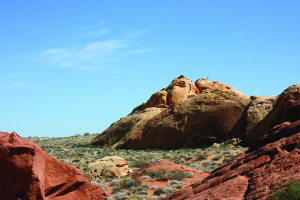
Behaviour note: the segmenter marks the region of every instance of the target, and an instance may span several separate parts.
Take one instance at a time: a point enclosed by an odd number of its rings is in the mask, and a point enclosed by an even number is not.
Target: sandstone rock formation
[[[190,172],[194,174],[201,173],[203,172],[181,164],[177,164],[171,161],[165,160],[161,160],[163,161],[156,162],[149,165],[134,172],[130,174],[131,179],[132,178],[136,177],[140,177],[147,174],[147,172],[158,172],[163,171],[166,173],[179,172],[177,171]]]
[[[299,83],[289,87],[281,93],[278,97],[274,97],[274,100],[271,100],[276,104],[274,104],[272,109],[268,109],[271,110],[267,114],[254,128],[247,132],[245,139],[249,144],[253,144],[257,139],[258,138],[262,137],[268,130],[275,126],[279,124],[287,121],[291,121],[293,122],[300,119],[300,83]],[[274,103],[266,103],[266,105],[269,104],[269,106]]]
[[[116,156],[108,156],[96,161],[88,164],[87,171],[88,171],[85,175],[90,181],[98,179],[103,179],[108,177],[111,178],[118,178],[123,177],[128,175],[133,171],[128,167],[128,162],[124,159],[120,157]]]
[[[300,120],[291,124],[287,122],[276,126],[268,132],[254,145],[246,152],[235,157],[225,165],[215,170],[207,177],[201,181],[193,184],[177,192],[166,198],[166,200],[203,199],[229,199],[244,200],[256,199],[261,200],[268,199],[274,192],[277,187],[282,189],[284,182],[288,182],[291,180],[300,180],[300,173]]]
[[[183,76],[179,76],[166,88],[152,95],[148,101],[135,108],[131,114],[121,119],[113,124],[107,129],[96,137],[91,143],[93,145],[108,145],[118,149],[122,148],[129,149],[145,149],[149,148],[172,149],[187,147],[204,147],[230,139],[237,138],[241,139],[245,145],[251,145],[268,130],[277,124],[281,123],[288,120],[294,121],[300,118],[300,83],[290,87],[279,96],[273,96],[269,97],[261,96],[255,96],[249,97],[229,86],[216,81],[212,82],[208,81],[208,78],[198,79],[193,85],[192,81]]]
[[[15,133],[10,133],[0,132],[0,196],[2,200],[41,200],[45,199],[52,200],[63,200],[67,199],[78,200],[85,199],[98,200],[107,199],[103,190],[99,186],[93,185],[83,175],[80,171],[72,166],[59,162],[58,160],[47,155],[44,149],[42,149],[34,143],[24,140]]]

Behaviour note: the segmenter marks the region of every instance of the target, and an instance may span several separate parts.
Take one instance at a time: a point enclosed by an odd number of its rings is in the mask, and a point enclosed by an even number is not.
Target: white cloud
[[[130,38],[139,36],[144,33],[149,31],[149,29],[142,29],[144,30],[139,30],[133,31],[131,30],[125,33],[124,34],[125,37],[130,37]]]
[[[81,47],[72,48],[66,49],[50,49],[40,54],[42,55],[44,61],[48,64],[66,68],[73,68],[90,71],[101,70],[108,68],[106,63],[104,62],[111,61],[119,55],[119,51],[130,45],[121,40],[107,40],[105,41],[97,41],[91,42]]]
[[[83,27],[79,30],[84,30],[85,33],[81,33],[81,36],[77,37],[77,40],[80,39],[80,45],[75,46],[66,48],[55,48],[46,50],[38,55],[40,60],[44,63],[51,66],[64,68],[77,69],[87,71],[106,70],[112,68],[115,61],[118,61],[121,57],[149,52],[154,50],[150,49],[133,49],[132,46],[134,45],[133,38],[138,36],[148,31],[148,29],[139,30],[137,31],[129,31],[123,35],[127,38],[122,37],[121,39],[105,39],[94,41],[90,41],[94,36],[94,39],[105,35],[105,38],[107,38],[106,34],[110,31],[108,28],[101,28],[104,22],[101,22],[100,25],[85,27]]]

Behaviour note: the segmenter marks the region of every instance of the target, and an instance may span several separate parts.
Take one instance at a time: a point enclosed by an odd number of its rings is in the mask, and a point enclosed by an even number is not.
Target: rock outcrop
[[[20,137],[15,133],[10,133],[0,132],[0,196],[2,200],[41,200],[45,199],[52,200],[61,200],[70,199],[77,200],[85,199],[98,200],[107,199],[103,190],[98,186],[91,184],[80,171],[72,166],[59,162],[58,160],[47,155],[44,149],[41,148],[35,144]]]
[[[131,114],[122,118],[96,137],[91,143],[93,145],[108,145],[116,149],[145,149],[149,148],[170,149],[176,149],[186,147],[205,147],[217,143],[234,138],[240,138],[245,145],[251,145],[268,130],[277,124],[281,123],[288,120],[293,121],[300,119],[300,83],[290,87],[278,96],[253,96],[249,97],[229,86],[216,81],[212,82],[208,81],[208,78],[198,79],[193,85],[192,81],[183,76],[179,76],[167,87],[152,95],[148,101],[135,108]]]
[[[128,175],[133,171],[128,167],[128,162],[124,159],[120,157],[116,156],[108,156],[96,161],[88,164],[85,176],[91,181],[93,180],[100,179],[104,180],[106,178],[118,178],[123,177]]]
[[[239,200],[256,199],[261,200],[268,199],[274,192],[277,187],[282,188],[285,183],[291,180],[299,180],[300,178],[300,120],[291,124],[287,122],[276,126],[268,132],[255,144],[246,152],[238,155],[226,164],[213,171],[210,175],[201,181],[193,184],[173,194],[165,199],[168,200],[182,200],[187,199],[192,200],[199,199],[226,199],[230,200],[234,199]]]
[[[136,177],[140,177],[147,174],[147,172],[160,172],[171,173],[180,171],[185,172],[189,172],[195,174],[199,173],[199,174],[203,172],[181,164],[177,164],[171,161],[165,160],[161,160],[163,161],[156,162],[151,164],[132,173],[131,173],[129,177],[133,178]]]

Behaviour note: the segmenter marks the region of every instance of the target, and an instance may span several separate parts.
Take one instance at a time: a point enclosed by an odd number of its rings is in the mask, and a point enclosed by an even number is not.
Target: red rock
[[[35,144],[20,137],[15,133],[10,133],[0,132],[0,194],[1,200],[41,200],[45,199],[52,200],[63,200],[67,199],[78,200],[86,199],[97,200],[107,199],[103,190],[99,186],[93,185],[83,175],[80,171],[72,166],[59,162],[58,160],[47,155],[46,151]]]
[[[156,172],[163,171],[167,173],[178,172],[178,171],[189,172],[194,173],[192,174],[202,173],[202,171],[197,170],[181,164],[177,164],[171,161],[165,160],[161,160],[163,161],[156,162],[149,165],[136,171],[135,171],[129,175],[131,178],[134,177],[140,177],[147,174],[147,172]]]
[[[254,145],[246,152],[234,157],[231,161],[215,170],[206,178],[189,186],[183,190],[177,192],[166,198],[164,200],[205,199],[234,199],[238,200],[247,199],[256,199],[261,200],[268,199],[274,192],[277,187],[281,189],[284,185],[284,182],[288,182],[293,179],[298,181],[300,178],[300,123],[300,119],[292,124],[286,123],[276,126],[268,132]]]
[[[203,90],[208,89],[212,89],[214,86],[219,85],[220,85],[220,83],[216,81],[212,82],[208,81],[208,76],[207,78],[203,78],[196,80],[195,85],[198,89],[200,94]]]

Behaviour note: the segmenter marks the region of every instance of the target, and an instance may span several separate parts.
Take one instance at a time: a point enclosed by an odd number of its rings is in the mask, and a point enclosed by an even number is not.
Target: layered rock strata
[[[261,200],[270,199],[270,196],[274,194],[276,188],[282,188],[284,184],[292,180],[299,180],[300,178],[300,120],[291,124],[287,122],[276,126],[268,132],[254,145],[246,152],[238,155],[226,164],[213,171],[210,175],[201,181],[193,184],[173,194],[164,200],[187,200],[208,199],[215,200],[220,199],[227,200],[243,200],[254,199]]]

